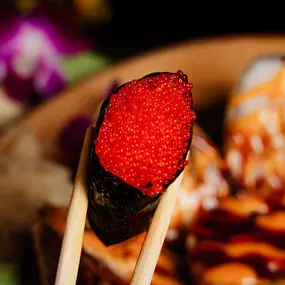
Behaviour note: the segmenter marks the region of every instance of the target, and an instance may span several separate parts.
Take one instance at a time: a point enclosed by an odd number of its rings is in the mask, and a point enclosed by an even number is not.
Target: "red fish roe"
[[[138,189],[143,193],[150,196],[163,192],[167,184],[176,177],[177,171],[182,169],[188,164],[184,157],[188,148],[191,135],[191,128],[196,117],[195,112],[191,110],[192,102],[191,90],[193,86],[188,81],[187,77],[181,70],[176,73],[161,73],[143,78],[139,80],[134,80],[121,87],[116,94],[112,94],[95,144],[95,151],[101,164],[107,171],[120,178],[128,184]]]

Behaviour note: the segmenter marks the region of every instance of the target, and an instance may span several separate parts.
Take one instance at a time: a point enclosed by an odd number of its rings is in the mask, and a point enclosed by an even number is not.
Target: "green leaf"
[[[106,67],[110,64],[111,60],[105,56],[97,53],[87,52],[83,52],[78,54],[70,56],[65,57],[61,59],[61,69],[63,70],[63,74],[66,81],[70,84],[74,83],[78,80],[90,75],[101,70]]]
[[[19,285],[18,277],[16,272],[16,268],[14,266],[7,264],[0,264],[0,284],[3,285]]]

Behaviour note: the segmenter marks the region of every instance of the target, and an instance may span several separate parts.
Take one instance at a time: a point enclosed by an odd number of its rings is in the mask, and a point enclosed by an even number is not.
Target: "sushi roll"
[[[180,246],[184,241],[188,230],[199,209],[209,209],[216,206],[218,199],[227,195],[229,191],[229,187],[224,175],[224,164],[217,148],[211,141],[196,122],[193,129],[193,138],[191,146],[190,159],[189,157],[190,163],[185,169],[185,173],[174,211],[172,215],[171,223],[166,236],[166,242],[170,245]]]
[[[123,241],[145,231],[149,226],[151,219],[161,197],[168,187],[184,169],[187,164],[186,156],[190,147],[192,135],[192,129],[196,116],[194,111],[191,91],[193,87],[184,73],[179,70],[176,74],[167,72],[150,74],[140,79],[129,82],[119,87],[106,99],[102,105],[96,125],[92,131],[92,139],[90,145],[87,179],[88,183],[88,221],[94,232],[105,245],[112,245]]]
[[[284,225],[285,213],[285,208],[274,208],[263,199],[255,195],[244,195],[239,194],[238,196],[222,198],[216,208],[209,211],[203,210],[198,215],[188,236],[187,243],[189,270],[196,284],[211,285],[216,285],[221,284],[228,285],[251,284],[283,284],[285,273],[285,259],[284,255],[285,245],[285,229]],[[253,281],[246,284],[245,279]]]
[[[267,57],[258,57],[249,65],[243,73],[229,101],[226,115],[225,128],[225,151],[226,161],[231,174],[238,188],[242,188],[251,193],[255,193],[269,201],[272,204],[285,206],[285,111],[284,107],[285,99],[284,85],[285,75],[285,70],[284,57],[278,56],[269,56]]]
[[[98,285],[124,285],[129,284],[145,235],[144,233],[117,245],[106,247],[87,226],[84,232],[83,239],[82,252],[77,281],[77,285],[95,284]],[[41,219],[33,226],[34,246],[40,269],[41,280],[43,285],[53,285],[56,275],[58,259],[60,254],[61,243],[66,225],[67,209],[63,208],[49,206],[43,209]],[[163,284],[172,285],[180,285],[184,284],[178,278],[178,271],[179,261],[176,255],[172,253],[163,246],[152,281],[151,285],[159,285]]]

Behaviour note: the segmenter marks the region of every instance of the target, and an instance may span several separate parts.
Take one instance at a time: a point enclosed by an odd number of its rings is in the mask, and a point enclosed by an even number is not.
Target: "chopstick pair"
[[[89,127],[86,133],[76,176],[68,213],[66,228],[63,240],[57,272],[55,285],[74,285],[76,282],[81,253],[84,230],[88,205],[86,178],[88,154],[91,136],[92,127]],[[152,221],[141,249],[131,281],[129,285],[150,285],[155,269],[164,241],[170,222],[172,214],[180,188],[184,172],[184,170],[169,187],[162,197],[153,217]],[[187,155],[189,156],[189,151]]]

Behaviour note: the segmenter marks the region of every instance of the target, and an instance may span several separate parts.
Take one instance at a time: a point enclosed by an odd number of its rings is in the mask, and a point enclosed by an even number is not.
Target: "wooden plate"
[[[24,118],[1,138],[0,143],[2,146],[13,138],[13,134],[17,134],[17,131],[24,129],[30,131],[41,141],[52,147],[55,145],[55,140],[65,124],[75,115],[92,113],[102,94],[106,91],[111,83],[115,80],[122,83],[132,79],[141,77],[149,73],[159,71],[167,71],[174,72],[180,69],[188,75],[189,79],[194,85],[193,93],[195,108],[200,109],[209,107],[223,99],[227,96],[242,71],[250,60],[259,55],[270,54],[280,54],[285,53],[285,36],[256,36],[241,36],[221,38],[215,38],[204,40],[186,42],[138,56],[110,67],[102,72],[98,73],[43,104],[34,110]]]

